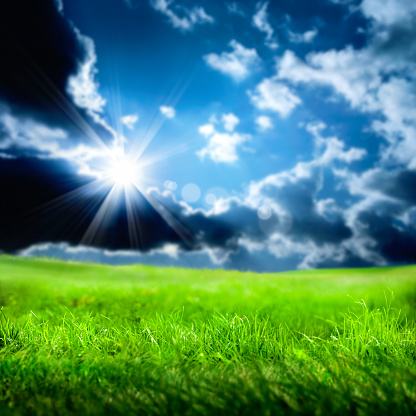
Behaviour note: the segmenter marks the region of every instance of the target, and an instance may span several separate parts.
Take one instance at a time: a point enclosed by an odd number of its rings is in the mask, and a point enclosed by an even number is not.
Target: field
[[[324,270],[266,274],[155,268],[142,266],[116,267],[24,259],[0,256],[0,411],[1,415],[211,415],[411,415],[416,410],[416,267],[345,270]]]

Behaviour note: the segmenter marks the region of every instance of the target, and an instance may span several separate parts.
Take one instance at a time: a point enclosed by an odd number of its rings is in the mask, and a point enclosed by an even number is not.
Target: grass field
[[[416,414],[416,267],[346,270],[304,271],[276,274],[266,274],[155,268],[142,266],[116,267],[23,259],[1,256],[0,261],[0,303],[2,307],[0,331],[0,415],[99,415],[309,415],[405,415]]]

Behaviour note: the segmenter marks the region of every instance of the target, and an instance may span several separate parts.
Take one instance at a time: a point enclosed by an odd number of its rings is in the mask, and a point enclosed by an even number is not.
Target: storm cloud
[[[416,252],[415,90],[414,59],[416,53],[415,10],[411,2],[400,2],[409,8],[408,13],[384,13],[381,0],[363,1],[351,19],[363,23],[367,43],[348,42],[334,49],[323,47],[325,28],[314,31],[314,41],[308,44],[291,41],[280,49],[266,47],[267,53],[255,45],[243,43],[265,66],[271,61],[275,67],[263,72],[263,79],[244,77],[247,84],[233,83],[231,97],[238,102],[237,88],[241,88],[247,114],[238,114],[239,108],[225,108],[216,103],[208,124],[201,118],[199,131],[214,135],[221,126],[218,114],[233,116],[245,131],[240,136],[238,158],[232,134],[236,123],[215,136],[221,157],[198,158],[191,151],[194,181],[206,174],[198,171],[209,164],[219,186],[226,186],[228,172],[238,176],[242,166],[256,166],[257,171],[250,183],[245,179],[227,189],[228,197],[214,198],[213,204],[192,204],[180,199],[179,192],[161,190],[162,186],[142,186],[135,194],[133,207],[127,208],[123,189],[111,203],[111,216],[99,217],[114,184],[98,180],[91,161],[102,160],[107,145],[128,140],[107,123],[106,101],[100,90],[95,41],[84,34],[67,16],[62,2],[54,0],[8,2],[2,3],[0,15],[0,180],[0,250],[7,253],[46,256],[121,264],[133,262],[195,267],[221,267],[231,269],[266,271],[313,267],[357,267],[413,263]],[[350,139],[305,108],[312,101],[308,94],[348,107],[347,115],[358,113],[369,121],[362,129],[370,132],[382,143],[369,145],[356,138]],[[158,103],[155,108],[171,108],[176,116],[149,122],[135,107],[126,112],[135,122],[125,124],[132,135],[140,131],[148,144],[164,122],[179,125],[192,124],[184,113],[197,102],[197,95],[208,90],[204,81],[204,89],[196,93],[188,107],[176,101]],[[162,10],[152,7],[127,7],[123,6],[123,13],[153,13],[150,19],[170,19],[160,27],[172,30],[164,39],[173,37],[180,27]],[[196,9],[200,18],[192,20],[193,37],[200,30],[207,37],[218,18],[204,13],[202,8],[186,9],[178,6],[189,18]],[[309,153],[300,148],[291,165],[272,163],[269,153],[279,161],[285,158],[283,149],[290,141],[289,133],[303,138]],[[279,103],[280,111],[275,111],[276,105],[250,105],[251,92],[268,83],[280,86],[267,92],[268,103]],[[198,65],[208,54],[221,57],[229,39],[244,39],[241,32],[213,48],[198,52]],[[295,110],[282,101],[281,90],[299,99]],[[269,119],[268,127],[259,136],[255,120]],[[222,75],[204,67],[206,79],[218,81]],[[179,33],[183,40],[192,32],[183,26]],[[299,117],[296,127],[286,128],[292,117]],[[194,121],[194,132],[187,136],[198,137],[198,122]],[[167,62],[161,56],[157,64],[165,70]],[[248,30],[259,31],[249,21]],[[329,7],[348,7],[337,2]],[[270,5],[269,18],[276,5]],[[267,150],[257,154],[262,145]],[[191,175],[187,173],[182,187]],[[149,125],[141,131],[141,123]]]
[[[0,66],[0,105],[13,117],[20,122],[33,122],[51,129],[58,128],[63,129],[70,140],[78,142],[88,141],[87,136],[93,134],[92,130],[104,138],[112,139],[108,128],[93,117],[101,108],[97,107],[93,81],[95,74],[93,64],[95,59],[94,46],[92,40],[82,35],[78,29],[58,9],[57,3],[53,0],[44,0],[40,2],[23,0],[18,2],[8,1],[2,3],[0,17],[0,58],[2,62]],[[80,93],[77,89],[77,83],[79,88],[84,87],[83,93],[89,96],[80,97]],[[10,146],[10,152],[16,153],[18,148]],[[91,90],[85,89],[87,82]]]

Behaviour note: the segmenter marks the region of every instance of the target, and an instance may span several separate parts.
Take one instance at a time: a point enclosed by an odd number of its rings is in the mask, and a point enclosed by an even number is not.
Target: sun
[[[124,187],[127,187],[136,183],[137,183],[140,177],[140,173],[138,165],[132,162],[125,159],[120,159],[113,161],[108,172],[108,178],[113,184]]]

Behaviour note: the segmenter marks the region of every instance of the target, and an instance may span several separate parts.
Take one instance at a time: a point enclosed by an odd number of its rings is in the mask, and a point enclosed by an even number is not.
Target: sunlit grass
[[[0,303],[3,307],[0,318],[0,414],[201,414],[247,415],[262,414],[413,414],[416,404],[416,334],[415,329],[416,267],[384,269],[317,271],[262,275],[247,273],[154,268],[141,266],[117,268],[2,257],[0,261]]]

